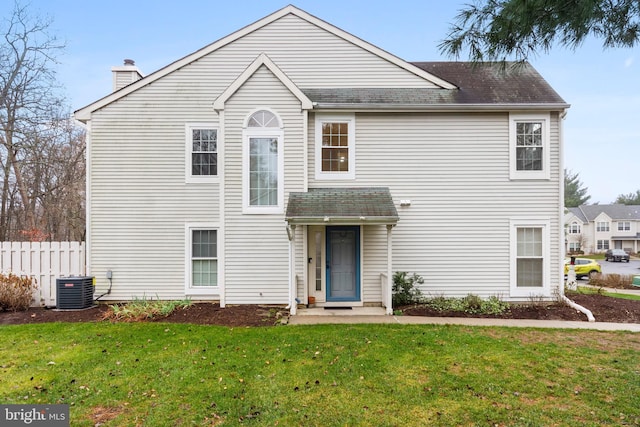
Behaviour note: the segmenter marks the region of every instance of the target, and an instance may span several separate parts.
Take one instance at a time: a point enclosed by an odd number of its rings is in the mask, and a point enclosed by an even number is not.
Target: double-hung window
[[[580,242],[569,242],[568,247],[569,252],[576,252],[580,251]]]
[[[574,221],[571,224],[569,227],[569,234],[579,234],[581,233],[581,229],[580,224]]]
[[[597,240],[597,250],[606,250],[610,249],[610,244],[609,240]]]
[[[340,180],[350,180],[355,179],[355,115],[329,115],[317,114],[315,121],[315,172],[316,179]]]
[[[610,226],[609,222],[604,221],[600,221],[596,223],[596,231],[601,232],[606,232],[610,231]]]
[[[630,231],[630,221],[619,221],[618,224],[618,231]]]
[[[217,180],[218,172],[218,134],[217,130],[213,125],[205,124],[187,124],[185,129],[186,137],[186,145],[185,149],[186,155],[185,162],[186,182],[207,182]]]
[[[510,175],[511,179],[550,179],[550,114],[521,114],[511,113],[509,123]]]
[[[520,297],[524,296],[539,295],[550,296],[549,276],[550,274],[549,235],[550,222],[545,220],[521,221],[514,219],[511,223],[511,296]]]
[[[188,292],[210,292],[210,289],[219,286],[218,277],[218,229],[206,224],[195,224],[191,225],[187,225],[187,283]]]
[[[272,112],[268,110],[259,110],[250,115],[243,131],[244,180],[243,201],[244,213],[281,213],[284,205],[284,174],[283,131],[278,117]]]

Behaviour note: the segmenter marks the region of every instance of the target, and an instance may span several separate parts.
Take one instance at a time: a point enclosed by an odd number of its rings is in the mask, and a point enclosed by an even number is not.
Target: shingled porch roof
[[[383,187],[365,187],[361,188],[317,188],[311,189],[307,192],[290,192],[285,220],[290,224],[359,224],[363,223],[386,224],[396,224],[399,219],[389,188]]]

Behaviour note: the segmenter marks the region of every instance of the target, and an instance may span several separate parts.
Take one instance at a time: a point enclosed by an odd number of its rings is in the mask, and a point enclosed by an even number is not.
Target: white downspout
[[[587,316],[589,322],[595,322],[595,318],[590,310],[589,310],[584,307],[579,305],[572,301],[563,294],[562,296],[562,300],[568,305],[573,308],[583,313]]]
[[[289,242],[289,304],[286,308],[290,310],[290,315],[296,315],[297,311],[296,293],[296,289],[297,285],[295,278],[295,225],[287,225],[287,231]]]
[[[387,281],[386,298],[387,302],[386,313],[388,315],[393,315],[392,298],[392,283],[393,279],[392,274],[392,233],[393,225],[387,225]]]

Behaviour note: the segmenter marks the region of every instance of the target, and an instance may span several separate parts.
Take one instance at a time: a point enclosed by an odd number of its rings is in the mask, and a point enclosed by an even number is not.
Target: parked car
[[[601,266],[598,262],[592,259],[582,258],[576,258],[575,260],[574,267],[577,279],[584,277],[589,277],[597,273],[602,273]],[[570,264],[570,259],[565,259],[564,271],[565,277],[568,273]]]
[[[623,262],[629,262],[630,258],[629,254],[625,251],[621,249],[611,249],[606,251],[605,255],[605,259],[606,261]]]

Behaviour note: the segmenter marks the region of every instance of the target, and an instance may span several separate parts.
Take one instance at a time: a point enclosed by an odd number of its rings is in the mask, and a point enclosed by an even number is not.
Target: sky
[[[438,61],[455,60],[440,53],[438,46],[446,36],[460,9],[472,0],[400,0],[393,2],[374,0],[235,0],[186,0],[176,1],[120,0],[98,1],[76,0],[19,0],[28,6],[31,15],[50,18],[52,33],[67,43],[64,53],[58,56],[57,73],[70,110],[78,110],[111,92],[111,67],[122,65],[125,58],[133,59],[144,74],[149,74],[284,7],[290,3],[407,61]],[[564,122],[564,166],[577,174],[591,197],[589,203],[612,204],[618,195],[634,193],[640,186],[640,48],[603,50],[600,40],[590,39],[574,51],[558,46],[529,60],[538,71],[571,106]],[[3,22],[10,16],[14,0],[1,0],[0,18]]]

